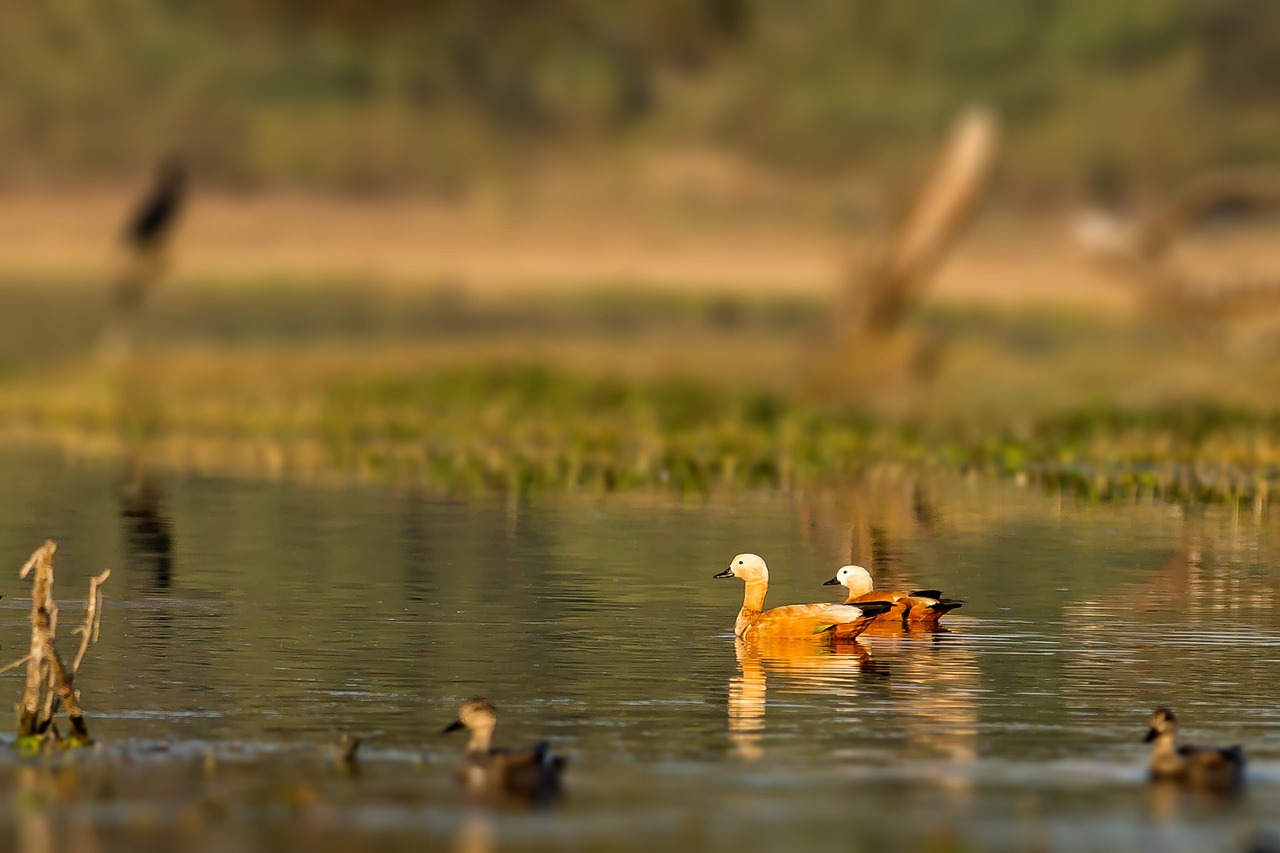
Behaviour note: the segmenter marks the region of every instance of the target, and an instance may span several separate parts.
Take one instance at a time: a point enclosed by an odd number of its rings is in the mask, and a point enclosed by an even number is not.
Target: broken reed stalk
[[[90,644],[97,642],[100,630],[102,594],[101,586],[111,575],[111,569],[105,569],[102,573],[91,579],[86,605],[85,622],[74,633],[81,634],[81,642],[72,666],[72,673],[77,673]]]
[[[73,738],[84,741],[89,739],[77,691],[73,689],[72,676],[79,668],[88,646],[98,638],[101,607],[101,585],[110,575],[109,569],[91,580],[84,625],[77,629],[81,636],[81,644],[72,668],[68,671],[54,644],[57,622],[57,606],[52,597],[53,573],[52,557],[57,545],[49,539],[32,554],[19,573],[23,579],[34,570],[31,622],[32,626],[30,650],[25,659],[27,670],[25,686],[19,709],[18,736],[22,738],[40,737],[51,731],[56,735],[53,718],[60,705],[65,708],[71,725]]]
[[[47,681],[49,668],[46,658],[46,651],[51,645],[53,619],[50,609],[52,604],[51,589],[53,578],[52,556],[56,549],[56,544],[51,540],[46,540],[21,569],[19,578],[24,579],[35,568],[32,598],[32,628],[25,685],[22,700],[18,728],[19,737],[35,736],[42,731],[41,718],[43,687]]]

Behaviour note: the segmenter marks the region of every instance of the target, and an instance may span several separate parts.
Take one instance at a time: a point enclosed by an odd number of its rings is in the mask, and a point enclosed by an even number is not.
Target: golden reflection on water
[[[18,795],[16,829],[16,850],[20,853],[51,853],[55,848],[50,816],[47,802],[53,795],[52,772],[47,768],[32,764],[18,767]]]
[[[902,758],[943,758],[957,762],[974,762],[977,758],[978,687],[980,678],[977,653],[969,644],[940,641],[946,632],[908,632],[889,630],[869,643],[790,640],[761,641],[735,640],[735,653],[740,671],[728,681],[728,729],[736,754],[751,761],[762,758],[769,678],[780,679],[786,692],[825,696],[835,700],[859,701],[858,680],[868,678],[886,679],[895,697],[894,730],[903,737]],[[955,774],[942,781],[967,786],[966,776]],[[871,649],[881,642],[886,643],[884,655]]]
[[[735,651],[740,673],[730,678],[729,685],[729,733],[738,755],[749,760],[761,759],[767,699],[767,678],[770,674],[786,679],[789,692],[828,694],[834,697],[851,694],[852,681],[864,675],[887,675],[887,670],[875,661],[867,648],[858,642],[834,642],[826,640],[744,640],[735,639]]]
[[[83,810],[73,806],[81,796],[79,772],[75,766],[55,767],[34,763],[17,766],[17,789],[15,793],[15,850],[19,853],[53,853],[58,850],[74,850],[78,853],[97,853],[102,847],[97,831]],[[54,824],[54,811],[71,803],[70,815],[64,816],[61,827]]]
[[[1240,626],[1228,620],[1227,613],[1272,612],[1280,602],[1280,588],[1271,577],[1242,571],[1243,565],[1268,562],[1261,529],[1228,523],[1207,524],[1203,518],[1189,517],[1184,522],[1179,540],[1173,543],[1166,559],[1135,579],[1070,602],[1063,608],[1066,632],[1086,637],[1106,625],[1114,625],[1117,619],[1131,623],[1131,629],[1162,611],[1175,611],[1179,625],[1201,629],[1238,630]]]
[[[887,657],[890,645],[895,653],[891,659],[897,706],[895,710],[896,720],[905,735],[904,758],[931,758],[942,757],[951,761],[969,763],[977,760],[976,740],[979,711],[977,705],[980,683],[978,651],[971,643],[953,641],[946,629],[931,631],[913,631],[896,639],[879,642],[873,636],[871,643],[883,657]],[[954,784],[967,787],[969,783],[967,776],[953,775],[947,778]]]
[[[495,832],[491,817],[480,809],[473,808],[468,811],[466,818],[458,828],[453,838],[452,849],[455,853],[491,853],[496,847]]]
[[[878,586],[889,588],[899,584],[911,585],[904,575],[899,544],[931,537],[942,521],[942,512],[935,500],[919,482],[881,472],[871,475],[855,489],[846,490],[837,495],[801,501],[796,510],[800,540],[806,547],[815,547],[832,555],[832,572],[840,565],[851,563],[865,566],[873,571]],[[929,584],[917,584],[914,588],[923,588]]]
[[[1198,704],[1195,722],[1209,738],[1244,739],[1238,724],[1249,708],[1269,709],[1273,705],[1267,679],[1253,673],[1280,643],[1272,615],[1280,598],[1280,587],[1269,567],[1277,558],[1267,529],[1236,513],[1207,514],[1189,513],[1166,535],[1165,551],[1132,568],[1130,579],[1071,594],[1062,619],[1063,678],[1058,692],[1069,711],[1099,729],[1099,736],[1137,744],[1144,729],[1145,716],[1156,706]],[[1155,785],[1149,794],[1152,819],[1174,822],[1195,802],[1175,786]]]
[[[728,727],[730,739],[740,757],[750,760],[760,759],[763,754],[761,743],[764,730],[767,688],[763,662],[759,656],[744,650],[745,641],[739,638],[735,642],[735,650],[739,665],[739,674],[730,677],[728,696]]]

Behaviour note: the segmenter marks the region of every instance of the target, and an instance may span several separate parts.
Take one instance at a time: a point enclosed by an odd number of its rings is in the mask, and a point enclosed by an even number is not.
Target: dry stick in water
[[[42,732],[41,719],[43,685],[48,681],[49,666],[46,660],[46,650],[51,647],[52,621],[50,610],[52,605],[51,590],[53,579],[52,555],[56,550],[56,545],[51,539],[47,541],[34,552],[20,572],[20,578],[25,579],[34,567],[35,573],[32,595],[32,629],[26,676],[18,727],[18,737],[29,737]]]
[[[0,674],[2,674],[25,664],[31,659],[29,654],[12,662],[0,668]]]
[[[106,569],[101,573],[90,580],[84,624],[73,632],[81,634],[81,643],[72,666],[72,673],[77,673],[89,646],[97,641],[99,636],[101,616],[102,593],[100,587],[111,575],[111,569]]]
[[[32,631],[30,652],[27,657],[27,677],[21,704],[18,731],[19,737],[39,736],[49,730],[59,703],[65,707],[75,738],[89,739],[77,694],[72,685],[72,675],[79,666],[88,645],[97,639],[100,617],[101,585],[110,575],[109,569],[90,581],[85,624],[79,630],[83,635],[80,649],[71,672],[67,670],[54,644],[58,609],[52,598],[53,570],[52,557],[57,545],[49,539],[32,555],[20,572],[21,579],[35,569],[32,597]],[[46,684],[49,693],[42,694]]]
[[[110,576],[111,571],[107,569],[95,577],[90,579],[89,592],[87,597],[85,622],[73,632],[82,635],[81,643],[71,669],[71,676],[77,672],[89,646],[98,640],[100,625],[102,593],[100,587]],[[50,692],[46,700],[47,711],[44,717],[47,725],[55,725],[51,722],[58,709],[58,701],[62,695],[55,674],[51,672]],[[73,689],[75,700],[79,700],[79,691]],[[57,612],[55,607],[54,614],[54,626],[56,634],[56,620]],[[65,684],[70,687],[70,677],[65,677]],[[61,663],[60,657],[56,660]]]
[[[102,573],[91,579],[86,604],[85,622],[73,632],[81,635],[81,642],[71,668],[70,675],[77,673],[89,646],[98,640],[100,626],[102,594],[100,587],[111,575],[110,569],[105,569]],[[44,716],[47,725],[52,725],[52,720],[58,709],[57,700],[62,697],[55,674],[51,672],[50,681],[50,692],[46,698],[46,712]],[[79,699],[79,690],[73,690],[76,699]],[[64,679],[70,688],[70,676]],[[56,633],[56,606],[54,616]],[[68,705],[69,716],[72,706]]]

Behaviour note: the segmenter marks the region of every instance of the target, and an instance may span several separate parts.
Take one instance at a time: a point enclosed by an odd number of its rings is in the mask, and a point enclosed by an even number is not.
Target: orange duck
[[[744,602],[735,623],[735,636],[743,638],[798,639],[829,635],[837,639],[851,639],[862,633],[877,616],[891,610],[894,605],[888,601],[860,601],[857,606],[846,604],[811,604],[791,605],[764,610],[763,605],[768,585],[768,571],[765,561],[755,554],[738,554],[726,569],[713,576],[717,578],[739,577],[746,582]]]
[[[875,590],[872,578],[865,568],[855,565],[847,565],[840,568],[834,576],[823,585],[843,585],[849,590],[844,605],[860,605],[870,601],[890,601],[894,607],[876,623],[901,623],[905,626],[935,626],[943,615],[962,606],[962,601],[944,598],[939,590],[895,591]]]

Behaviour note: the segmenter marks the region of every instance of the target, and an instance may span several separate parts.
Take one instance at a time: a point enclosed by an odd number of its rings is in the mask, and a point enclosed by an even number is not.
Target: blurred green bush
[[[995,105],[1011,129],[1003,186],[1031,198],[1162,182],[1213,165],[1252,163],[1272,156],[1280,115],[1271,106],[1280,90],[1273,59],[1280,50],[1280,5],[1240,0],[983,0],[805,0],[784,4],[747,0],[651,0],[644,2],[461,0],[203,0],[134,0],[125,4],[0,0],[0,181],[97,179],[138,172],[168,149],[187,151],[206,178],[243,186],[276,183],[360,189],[423,188],[448,194],[480,176],[499,176],[537,156],[577,158],[585,146],[606,151],[660,150],[663,146],[716,145],[777,169],[819,174],[848,167],[890,176],[910,170],[956,108],[978,99]]]

